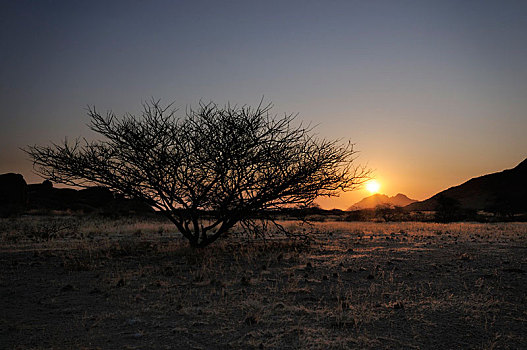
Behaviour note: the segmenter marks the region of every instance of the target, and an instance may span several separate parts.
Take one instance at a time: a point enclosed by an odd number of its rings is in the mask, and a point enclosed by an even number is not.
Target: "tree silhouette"
[[[444,223],[461,220],[462,216],[461,205],[459,201],[455,198],[447,197],[441,194],[437,199],[437,202],[435,210],[435,220]]]
[[[193,247],[203,247],[213,242],[239,222],[251,232],[255,232],[254,217],[275,208],[297,205],[310,206],[318,196],[330,196],[353,189],[366,179],[368,171],[354,165],[356,153],[352,144],[317,138],[312,132],[312,128],[293,124],[295,115],[274,116],[270,113],[272,105],[259,105],[255,108],[247,106],[219,106],[213,103],[200,103],[196,109],[189,108],[183,117],[176,116],[177,111],[170,106],[162,107],[158,100],[144,103],[141,118],[128,114],[120,118],[110,111],[103,117],[94,107],[87,110],[91,120],[90,129],[105,137],[100,141],[77,140],[49,146],[28,146],[24,151],[32,158],[36,172],[46,178],[62,184],[85,187],[96,185],[108,187],[126,196],[142,200],[166,215]]]
[[[400,221],[403,219],[404,215],[404,211],[402,207],[400,206],[392,206],[388,204],[380,204],[375,207],[375,217],[378,218],[382,219],[386,222],[395,221]]]

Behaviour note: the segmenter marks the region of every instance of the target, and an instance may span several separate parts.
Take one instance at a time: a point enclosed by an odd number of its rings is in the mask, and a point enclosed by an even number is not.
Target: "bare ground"
[[[345,349],[527,349],[527,223],[500,224],[350,223],[327,222],[308,227],[312,240],[308,243],[281,240],[247,243],[241,238],[232,236],[204,250],[192,250],[167,226],[155,223],[145,228],[134,222],[126,233],[122,221],[106,222],[88,229],[76,228],[77,236],[58,237],[40,242],[23,238],[21,222],[1,222],[2,236],[0,248],[0,347],[7,349]]]

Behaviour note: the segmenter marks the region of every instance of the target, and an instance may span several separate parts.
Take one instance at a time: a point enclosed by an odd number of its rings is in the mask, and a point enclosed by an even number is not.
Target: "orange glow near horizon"
[[[368,182],[365,187],[372,195],[378,193],[380,189],[381,185],[380,184],[377,180],[374,179],[369,181]]]

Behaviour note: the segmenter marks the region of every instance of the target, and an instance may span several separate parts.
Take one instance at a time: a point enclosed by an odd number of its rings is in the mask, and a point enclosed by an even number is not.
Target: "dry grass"
[[[312,239],[308,242],[281,240],[250,242],[234,235],[204,250],[191,250],[170,225],[162,221],[62,219],[77,220],[74,228],[49,237],[36,237],[28,227],[41,227],[53,219],[41,217],[1,221],[1,301],[0,333],[6,348],[147,348],[329,349],[365,348],[430,349],[516,349],[527,348],[527,223],[491,224],[363,223],[321,222],[307,228]],[[294,222],[283,222],[300,230],[307,229]]]

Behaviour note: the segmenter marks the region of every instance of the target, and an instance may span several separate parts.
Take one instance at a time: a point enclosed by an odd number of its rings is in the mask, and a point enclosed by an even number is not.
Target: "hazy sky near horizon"
[[[353,141],[360,152],[359,162],[373,168],[385,194],[394,195],[401,192],[419,201],[475,176],[514,167],[527,156],[527,1],[91,1],[1,1],[0,5],[0,173],[13,172],[22,173],[28,182],[43,181],[31,172],[31,163],[19,148],[29,144],[45,144],[68,137],[88,136],[86,106],[95,105],[101,111],[111,109],[118,114],[139,112],[142,101],[155,97],[184,109],[200,100],[255,105],[264,96],[266,101],[273,101],[275,113],[298,113],[301,120],[316,124],[319,136]],[[324,208],[345,208],[369,194],[361,189],[332,200],[320,200]]]

